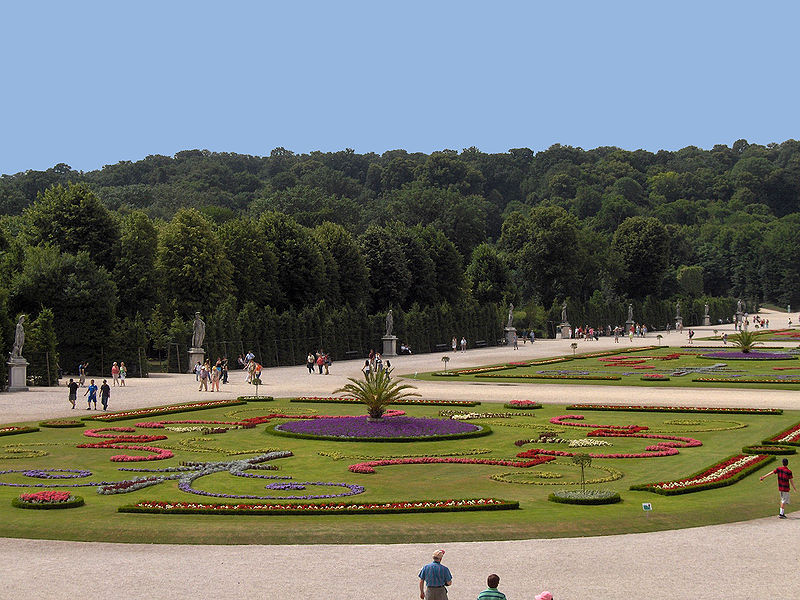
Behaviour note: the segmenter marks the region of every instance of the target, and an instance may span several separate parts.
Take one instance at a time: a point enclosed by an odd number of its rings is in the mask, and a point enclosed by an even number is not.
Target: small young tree
[[[746,331],[740,331],[739,333],[734,335],[730,338],[733,344],[737,347],[744,353],[750,353],[754,346],[764,343],[756,339],[758,338],[754,332]]]
[[[447,365],[450,359],[450,357],[446,355],[441,358],[441,360],[445,366],[445,372],[447,372]]]
[[[381,419],[388,405],[408,397],[421,395],[415,392],[406,392],[416,387],[391,380],[389,369],[383,370],[371,371],[362,379],[348,378],[349,383],[336,390],[335,393],[344,393],[358,400],[367,406],[369,417],[373,419]]]
[[[570,346],[573,350],[573,355],[575,355],[578,345],[576,342],[572,342]]]
[[[581,491],[585,493],[585,468],[591,465],[592,459],[588,454],[584,453],[576,453],[572,458],[573,463],[580,466],[581,470]]]

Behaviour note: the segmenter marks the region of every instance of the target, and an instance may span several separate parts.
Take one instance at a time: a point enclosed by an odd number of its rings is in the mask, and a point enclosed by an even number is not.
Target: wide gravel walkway
[[[97,599],[259,598],[274,596],[323,600],[348,597],[404,600],[418,597],[417,572],[437,547],[425,544],[338,546],[191,546],[91,543],[12,539],[0,539],[0,600],[30,597]],[[568,539],[447,543],[444,562],[455,574],[450,599],[474,599],[485,586],[485,575],[494,571],[501,576],[500,588],[510,600],[527,599],[548,588],[557,600],[600,598],[786,599],[800,597],[797,542],[800,537],[800,518],[792,514],[784,522],[774,518],[715,526],[654,533]],[[702,390],[514,384],[456,384],[440,381],[415,383],[426,398],[478,399],[484,402],[503,402],[513,399],[534,399],[543,402],[602,402],[799,408],[800,394],[787,390]],[[219,393],[198,392],[193,375],[155,375],[145,380],[129,379],[127,388],[113,389],[110,408],[114,410],[212,398],[227,398],[254,392],[239,372],[231,372],[231,382]],[[304,366],[266,369],[260,393],[277,396],[329,395],[350,376],[358,376],[363,361],[335,362],[330,375],[309,375]],[[31,421],[85,412],[83,404],[71,411],[64,386],[57,388],[36,388],[27,393],[0,394],[0,423]],[[448,354],[451,369],[516,359],[520,360],[572,352],[569,339],[522,344],[517,352],[510,348],[478,349]],[[393,359],[396,375],[440,369],[441,353]],[[613,338],[580,343],[579,351],[614,347]],[[786,314],[763,311],[774,328],[786,325]],[[663,342],[678,346],[686,341],[686,331],[664,335]],[[633,345],[656,344],[655,333]],[[772,486],[763,501],[775,503]],[[699,338],[712,328],[696,328]],[[626,338],[618,345],[632,345]]]

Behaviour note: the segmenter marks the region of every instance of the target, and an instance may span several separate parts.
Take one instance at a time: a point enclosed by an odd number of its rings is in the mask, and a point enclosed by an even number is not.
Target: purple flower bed
[[[737,351],[719,351],[700,355],[703,358],[724,359],[741,360],[780,360],[795,359],[794,355],[786,353],[778,352],[751,351],[748,353]]]
[[[421,438],[435,436],[443,436],[479,432],[482,427],[460,421],[446,419],[418,418],[403,416],[383,418],[379,421],[369,421],[367,415],[348,419],[336,418],[306,420],[287,422],[274,428],[278,431],[306,435],[345,438]]]

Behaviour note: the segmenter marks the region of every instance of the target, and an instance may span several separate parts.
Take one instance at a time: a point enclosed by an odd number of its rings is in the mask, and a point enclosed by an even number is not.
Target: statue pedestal
[[[504,328],[504,337],[507,345],[513,345],[514,340],[517,336],[517,331],[515,327],[511,326],[511,327],[508,326]]]
[[[709,315],[704,315],[703,320],[703,325],[706,326],[710,326],[711,324],[711,320]]]
[[[397,350],[396,352],[398,338],[392,335],[382,336],[382,356],[397,356]]]
[[[683,318],[680,316],[676,316],[675,319],[675,325],[677,330],[682,330],[683,326]]]
[[[571,326],[569,322],[562,322],[559,327],[560,327],[561,335],[562,339],[570,339],[571,335]]]
[[[8,392],[29,391],[27,384],[27,366],[30,364],[22,357],[18,357],[16,358],[11,358],[7,363],[9,370],[9,383]]]
[[[202,364],[204,363],[205,352],[203,348],[189,348],[188,353],[189,358],[188,360],[189,364],[187,373],[188,372],[193,374],[195,366],[198,361]]]

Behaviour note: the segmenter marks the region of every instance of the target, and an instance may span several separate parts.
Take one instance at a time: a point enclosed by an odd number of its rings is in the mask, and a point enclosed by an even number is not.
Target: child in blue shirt
[[[95,383],[94,379],[92,379],[85,393],[85,396],[88,396],[88,405],[87,410],[90,410],[92,407],[92,403],[94,403],[94,409],[97,410],[97,396],[96,396],[98,389],[97,385]]]

